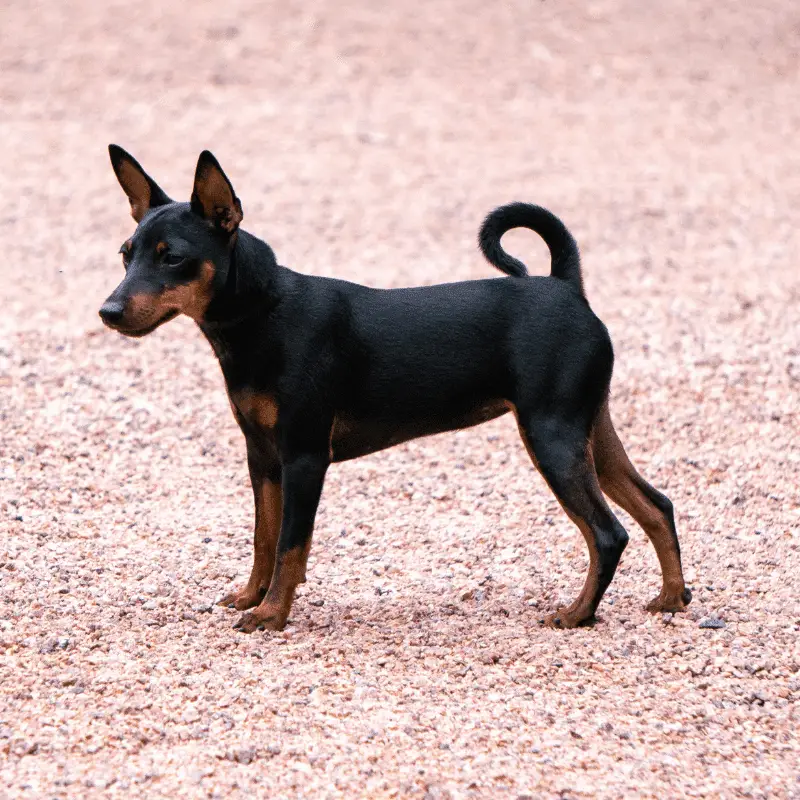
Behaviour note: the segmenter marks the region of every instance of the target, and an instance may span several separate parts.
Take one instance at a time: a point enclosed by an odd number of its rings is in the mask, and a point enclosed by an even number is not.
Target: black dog
[[[328,466],[422,436],[471,426],[512,411],[532,460],[586,540],[590,556],[589,574],[577,600],[547,618],[548,625],[570,628],[592,619],[629,538],[604,500],[603,491],[637,520],[656,548],[663,575],[663,590],[648,607],[652,611],[678,611],[688,603],[671,503],[635,472],[614,430],[607,405],[614,356],[608,333],[584,297],[577,245],[565,226],[549,211],[527,203],[504,206],[489,214],[480,232],[480,246],[488,261],[510,277],[407,289],[379,290],[343,281],[299,274],[279,265],[269,245],[239,229],[243,207],[215,158],[207,151],[200,155],[190,203],[173,202],[126,152],[114,145],[109,148],[114,171],[129,199],[138,230],[121,248],[126,275],[99,311],[105,324],[128,336],[143,336],[182,312],[195,320],[213,347],[222,368],[233,413],[244,434],[255,501],[254,565],[247,585],[220,601],[241,610],[256,607],[235,625],[244,631],[285,626],[296,586],[304,581],[315,516]],[[533,277],[500,247],[500,236],[515,226],[539,232],[552,252],[551,277]]]

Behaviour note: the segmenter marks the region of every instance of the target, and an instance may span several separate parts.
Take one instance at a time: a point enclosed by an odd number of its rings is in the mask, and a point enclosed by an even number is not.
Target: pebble
[[[711,617],[706,617],[699,622],[699,628],[704,629],[721,629],[726,627],[725,621],[719,618]]]
[[[249,764],[255,760],[256,756],[256,748],[248,747],[236,750],[231,753],[230,760],[232,760],[242,764]]]

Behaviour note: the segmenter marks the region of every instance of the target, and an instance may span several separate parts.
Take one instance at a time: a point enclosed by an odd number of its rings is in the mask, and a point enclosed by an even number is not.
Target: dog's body
[[[627,542],[627,535],[606,504],[600,488],[632,514],[654,542],[662,567],[664,586],[650,610],[679,610],[688,602],[670,501],[647,484],[631,466],[612,426],[606,402],[614,357],[608,333],[584,298],[577,245],[561,222],[544,209],[519,203],[503,207],[489,215],[481,231],[481,247],[488,260],[511,277],[406,289],[378,290],[339,280],[302,275],[278,265],[269,246],[238,228],[243,212],[229,182],[209,152],[200,155],[191,204],[173,203],[126,152],[111,146],[112,162],[140,228],[123,247],[127,276],[100,310],[105,323],[131,336],[145,335],[180,312],[195,318],[221,363],[233,412],[245,436],[256,509],[253,570],[246,586],[221,601],[242,610],[257,606],[238,621],[239,629],[280,628],[286,623],[296,585],[303,581],[316,511],[328,464],[361,456],[416,437],[471,426],[513,410],[532,459],[587,540],[591,567],[582,593],[572,605],[547,618],[551,625],[571,627],[591,619]],[[552,277],[533,277],[499,246],[503,232],[521,225],[541,233],[552,253]]]

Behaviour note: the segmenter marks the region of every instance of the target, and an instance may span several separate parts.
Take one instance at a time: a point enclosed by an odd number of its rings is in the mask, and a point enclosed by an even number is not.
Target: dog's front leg
[[[281,528],[271,583],[264,599],[253,611],[244,614],[236,624],[236,628],[248,633],[261,629],[281,630],[285,626],[291,607],[296,586],[306,581],[306,564],[311,543],[314,521],[322,490],[325,476],[330,461],[329,453],[321,454],[305,454],[294,457],[283,464],[282,484],[283,498],[283,511]]]
[[[247,446],[248,464],[254,497],[255,512],[254,549],[253,567],[247,584],[239,590],[233,591],[220,600],[218,605],[244,610],[259,605],[265,596],[274,571],[276,550],[281,525],[282,503],[281,467],[273,446],[248,440]]]

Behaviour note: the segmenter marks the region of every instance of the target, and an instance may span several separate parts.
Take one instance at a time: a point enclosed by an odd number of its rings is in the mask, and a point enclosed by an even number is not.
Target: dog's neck
[[[243,231],[239,230],[226,275],[220,275],[211,300],[202,321],[197,324],[211,344],[225,371],[227,361],[241,347],[248,347],[260,338],[258,334],[274,309],[279,305],[295,273],[278,265],[273,251],[265,242]]]
[[[238,325],[255,315],[265,315],[280,302],[282,290],[278,273],[284,271],[277,263],[273,251],[266,243],[244,231],[238,231],[226,274],[220,276],[214,288],[214,293],[201,323],[202,328],[225,330]]]

